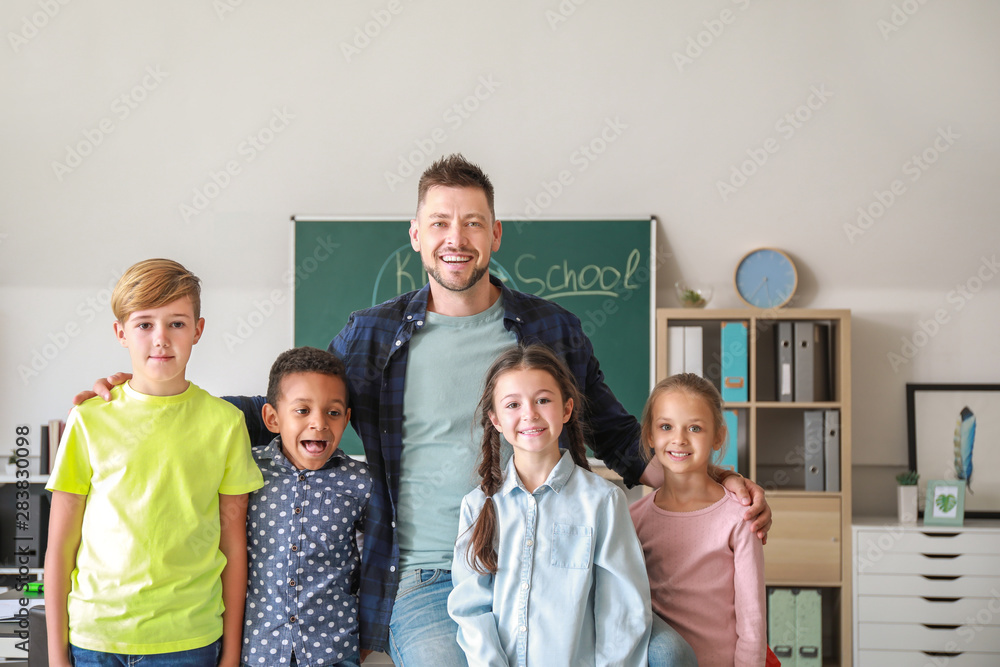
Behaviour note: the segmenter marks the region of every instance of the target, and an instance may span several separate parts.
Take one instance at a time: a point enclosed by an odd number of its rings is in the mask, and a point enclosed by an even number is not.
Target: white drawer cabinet
[[[857,521],[853,527],[854,631],[854,664],[859,667],[929,666],[966,667],[1000,665],[1000,520],[968,520],[963,527],[901,526],[892,521]]]

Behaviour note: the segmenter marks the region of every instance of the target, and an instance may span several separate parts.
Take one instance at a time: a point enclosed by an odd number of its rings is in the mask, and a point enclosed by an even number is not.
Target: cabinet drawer
[[[876,596],[858,595],[858,622],[880,622],[890,619],[895,622],[959,625],[972,622],[993,632],[1000,632],[1000,598],[944,597],[935,598],[891,596]]]
[[[979,531],[963,532],[958,527],[952,532],[936,532],[907,529],[897,526],[887,526],[881,529],[866,529],[857,531],[857,551],[859,558],[876,559],[880,554],[889,553],[973,554],[1000,554],[1000,533]]]
[[[1000,559],[997,555],[965,554],[934,555],[907,553],[885,553],[874,559],[859,559],[857,570],[860,575],[879,573],[930,575],[934,576],[979,575],[1000,577]]]
[[[941,652],[961,652],[1000,653],[1000,634],[994,627],[976,626],[971,625],[954,628],[934,628],[923,624],[887,623],[863,623],[858,624],[859,649],[906,650]]]
[[[841,532],[841,509],[839,496],[826,497],[780,497],[768,498],[773,514],[773,525],[764,548],[765,562],[765,578],[769,585],[801,582],[838,584],[841,580],[842,547]]]
[[[950,667],[996,667],[1000,660],[1000,655],[964,652],[956,655],[938,655],[916,651],[898,651],[864,650],[859,652],[859,663],[855,667],[927,667],[935,665],[940,665]]]
[[[916,575],[862,575],[857,577],[857,595],[925,596],[930,597],[973,597],[987,595],[994,596],[1000,592],[1000,578],[981,576],[951,576],[938,578]]]

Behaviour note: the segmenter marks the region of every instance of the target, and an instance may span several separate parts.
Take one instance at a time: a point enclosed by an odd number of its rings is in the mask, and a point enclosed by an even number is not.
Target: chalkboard
[[[493,254],[489,270],[511,288],[552,300],[576,314],[592,343],[608,384],[627,410],[638,417],[651,387],[655,265],[651,260],[656,225],[649,218],[637,220],[545,220],[504,222],[501,249]],[[351,312],[375,305],[400,294],[420,288],[428,281],[418,254],[411,248],[408,237],[409,221],[296,217],[294,221],[294,340],[296,346],[309,345],[324,349],[346,323]],[[354,454],[364,453],[357,435],[350,428],[341,443],[345,451]]]

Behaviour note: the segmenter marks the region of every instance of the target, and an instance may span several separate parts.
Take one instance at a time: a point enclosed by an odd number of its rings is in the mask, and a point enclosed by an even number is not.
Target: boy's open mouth
[[[321,454],[328,444],[328,441],[324,440],[301,440],[300,444],[305,450],[311,454]]]

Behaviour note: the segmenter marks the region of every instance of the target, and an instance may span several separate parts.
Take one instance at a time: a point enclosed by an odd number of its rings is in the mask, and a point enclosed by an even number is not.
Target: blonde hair
[[[200,279],[180,264],[172,260],[164,259],[149,259],[137,263],[126,270],[117,283],[111,296],[111,308],[117,320],[123,325],[132,313],[141,310],[160,307],[186,296],[191,298],[195,320],[200,319]]]
[[[661,395],[674,391],[681,391],[705,401],[711,412],[716,433],[721,435],[722,445],[714,457],[717,462],[722,460],[726,447],[726,426],[723,411],[723,401],[720,393],[713,383],[698,375],[691,373],[681,373],[669,377],[659,382],[652,391],[644,407],[641,419],[641,441],[643,445],[641,452],[648,460],[652,449],[653,419],[653,410],[655,402]]]

